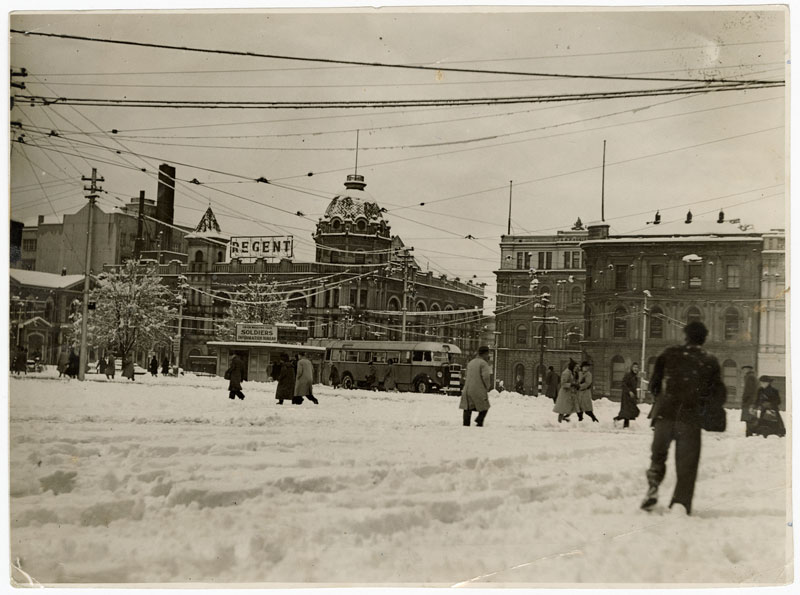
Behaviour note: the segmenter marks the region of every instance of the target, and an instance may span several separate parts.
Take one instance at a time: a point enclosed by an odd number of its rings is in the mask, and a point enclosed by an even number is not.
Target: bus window
[[[346,354],[346,361],[349,362],[357,362],[358,360],[358,352],[356,351],[351,351],[349,350],[345,352]]]
[[[411,362],[411,352],[409,351],[403,351],[402,354],[401,358],[399,363],[406,363],[406,364]]]
[[[336,349],[329,350],[330,354],[329,360],[333,361],[341,361],[342,357],[342,350]]]
[[[417,362],[421,362],[423,361],[428,362],[432,361],[431,352],[427,351],[413,351],[413,361]]]
[[[448,363],[449,361],[449,355],[448,353],[440,352],[433,352],[433,360],[434,362],[443,363]]]
[[[373,352],[373,360],[377,363],[386,363],[386,352]]]
[[[400,360],[400,352],[395,351],[391,351],[387,353],[387,361],[391,359],[394,363],[398,363]]]
[[[370,362],[372,357],[372,353],[369,351],[361,351],[359,352],[358,353],[358,361],[362,363],[368,363]]]

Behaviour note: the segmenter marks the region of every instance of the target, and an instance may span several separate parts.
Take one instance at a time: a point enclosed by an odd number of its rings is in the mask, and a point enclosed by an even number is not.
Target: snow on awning
[[[702,257],[696,254],[688,254],[682,257],[682,261],[687,262],[700,262],[704,259]]]

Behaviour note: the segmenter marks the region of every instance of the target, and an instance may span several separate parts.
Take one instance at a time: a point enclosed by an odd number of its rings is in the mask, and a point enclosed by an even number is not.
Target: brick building
[[[590,225],[588,239],[580,244],[585,256],[586,276],[584,337],[581,346],[593,362],[594,393],[619,399],[622,377],[634,361],[641,363],[646,379],[651,376],[656,357],[666,347],[683,341],[682,329],[688,321],[701,320],[710,329],[706,347],[719,359],[731,406],[741,402],[742,366],[756,366],[758,354],[759,320],[757,308],[761,295],[762,234],[741,230],[727,223],[695,222],[653,226],[641,233],[619,236],[609,235],[609,226],[605,224]],[[643,339],[645,298],[647,298],[647,330]],[[640,361],[644,341],[645,347],[644,363]]]

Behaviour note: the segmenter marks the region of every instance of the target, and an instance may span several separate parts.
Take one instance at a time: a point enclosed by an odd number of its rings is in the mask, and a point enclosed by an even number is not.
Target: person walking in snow
[[[108,356],[105,369],[105,374],[108,380],[113,380],[115,377],[115,368],[116,362],[113,353],[110,353]]]
[[[98,361],[96,365],[96,371],[98,374],[105,374],[106,363],[105,358],[101,356],[98,360]]]
[[[758,399],[758,384],[752,366],[744,366],[741,368],[745,371],[741,407],[741,413],[740,420],[746,423],[746,437],[753,435],[754,431],[758,424],[758,409],[757,405]]]
[[[701,431],[705,406],[714,394],[724,393],[719,364],[716,358],[702,347],[709,332],[702,322],[693,321],[684,328],[685,344],[667,348],[657,357],[650,385],[650,390],[655,400],[649,415],[654,431],[651,453],[651,462],[646,474],[649,488],[640,508],[649,511],[656,505],[658,489],[665,476],[667,458],[671,442],[675,440],[677,481],[669,508],[676,504],[682,506],[687,514],[691,514],[692,503],[701,449]]]
[[[773,380],[770,376],[762,375],[759,379],[760,386],[757,393],[757,405],[759,413],[757,423],[753,430],[754,434],[763,436],[765,438],[770,435],[785,436],[786,430],[780,414],[780,407],[781,401],[779,393],[771,384]]]
[[[294,369],[290,363],[288,354],[281,353],[277,371],[272,375],[278,383],[275,396],[278,405],[282,405],[284,400],[292,400],[294,395],[295,377]]]
[[[389,359],[387,365],[386,372],[383,381],[383,387],[385,391],[395,392],[396,390],[395,372],[394,359]]]
[[[633,363],[630,370],[624,376],[622,382],[620,410],[617,416],[613,419],[615,423],[620,420],[624,420],[623,427],[628,428],[631,420],[636,419],[640,413],[638,405],[637,391],[639,383],[638,372],[639,374],[639,363]]]
[[[133,359],[131,355],[126,355],[128,356],[123,356],[122,365],[122,376],[129,379],[129,380],[134,381],[135,377],[135,372],[134,363]]]
[[[492,369],[488,362],[490,349],[486,346],[481,346],[478,351],[478,355],[469,362],[466,367],[465,384],[461,396],[459,407],[463,410],[462,419],[464,426],[470,426],[472,412],[477,410],[476,424],[479,428],[483,426],[490,405],[488,397],[488,393],[492,385]]]
[[[149,365],[148,369],[151,374],[153,377],[157,377],[158,371],[158,361],[156,355],[154,354],[151,359]]]
[[[582,422],[584,413],[595,422],[599,422],[593,412],[593,404],[592,393],[593,377],[591,371],[591,363],[587,361],[583,361],[578,376],[577,398],[578,416],[578,420]]]
[[[305,357],[305,352],[300,352],[297,361],[297,369],[294,388],[294,394],[291,403],[299,405],[303,403],[304,397],[308,399],[315,404],[319,404],[318,399],[313,396],[313,382],[314,372],[312,363]]]
[[[558,414],[558,422],[568,421],[571,414],[578,411],[576,391],[577,385],[577,379],[574,372],[577,362],[570,359],[568,364],[561,374],[559,391],[553,411]]]
[[[168,357],[164,356],[161,366],[162,375],[165,376],[169,375],[170,367],[170,361]]]
[[[62,347],[58,358],[57,365],[57,369],[59,373],[59,379],[66,374],[69,362],[69,355],[67,351],[66,347]]]
[[[340,383],[340,378],[338,369],[334,364],[331,367],[329,378],[330,385],[335,389],[337,389]]]
[[[557,400],[559,379],[557,373],[555,373],[553,366],[549,366],[545,378],[545,395],[550,398],[555,402]]]
[[[74,348],[71,348],[68,356],[69,360],[67,368],[67,376],[74,379],[78,377],[80,364],[80,359],[78,354],[76,354]]]
[[[238,396],[240,400],[244,400],[245,396],[242,390],[241,382],[246,381],[246,377],[244,363],[241,359],[238,354],[233,354],[229,367],[224,374],[224,378],[229,380],[229,385],[228,389],[229,393],[229,399],[234,400]]]

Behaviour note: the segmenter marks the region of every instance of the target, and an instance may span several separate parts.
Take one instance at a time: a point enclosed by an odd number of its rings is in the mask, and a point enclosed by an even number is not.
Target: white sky
[[[359,172],[366,176],[368,192],[385,208],[393,232],[415,247],[418,261],[431,269],[492,284],[499,259],[498,236],[506,231],[508,182],[514,180],[513,231],[549,231],[600,218],[602,140],[607,140],[606,218],[618,233],[640,229],[658,208],[665,221],[682,218],[689,207],[697,219],[716,216],[718,208],[761,229],[784,225],[784,88],[683,97],[660,97],[562,103],[422,109],[282,110],[203,110],[19,105],[11,118],[48,129],[90,132],[73,139],[110,146],[112,151],[26,133],[51,150],[15,146],[11,165],[11,216],[29,221],[39,214],[72,212],[85,202],[78,178],[95,166],[105,179],[105,204],[123,204],[143,189],[154,199],[156,184],[153,174],[135,170],[165,161],[176,165],[179,179],[199,179],[203,186],[182,184],[176,202],[176,221],[193,226],[210,203],[226,233],[293,233],[298,259],[314,259],[310,232],[354,165],[355,128],[360,130]],[[784,11],[721,10],[548,12],[519,10],[499,13],[370,11],[344,13],[86,14],[13,15],[12,28],[199,47],[341,59],[577,74],[604,74],[690,78],[784,78]],[[558,79],[354,67],[107,45],[79,41],[12,35],[10,67],[29,69],[27,93],[76,97],[259,100],[308,100],[482,97],[652,88],[670,83]],[[257,179],[261,176],[313,192],[315,196],[184,166],[182,162]],[[35,167],[51,201],[43,199],[30,165]],[[54,177],[69,178],[73,183],[45,183]],[[269,207],[305,213],[306,219]],[[150,158],[114,153],[124,149]]]

